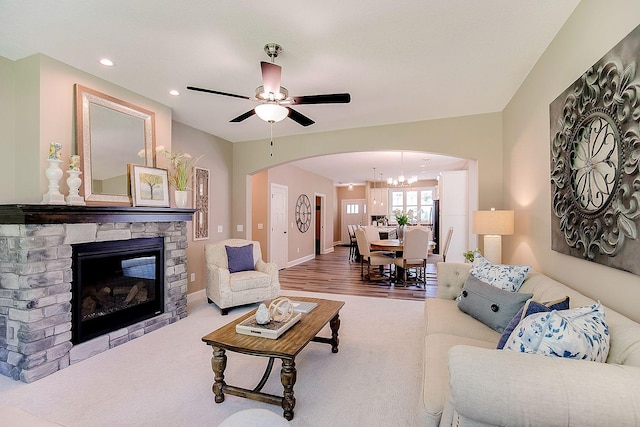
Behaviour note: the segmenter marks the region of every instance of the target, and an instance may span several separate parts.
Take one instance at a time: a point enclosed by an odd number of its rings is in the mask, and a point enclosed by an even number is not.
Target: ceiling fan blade
[[[239,122],[243,121],[248,118],[254,115],[255,113],[255,109],[252,109],[231,120],[229,121],[232,122]]]
[[[243,95],[239,95],[235,94],[212,90],[190,86],[188,86],[187,89],[195,91],[197,91],[209,93],[226,96],[239,98],[246,99],[250,99],[252,98]]]
[[[317,95],[303,96],[293,97],[293,104],[321,104],[344,103],[349,103],[351,99],[350,93],[338,93],[336,94],[329,94]]]
[[[281,67],[273,63],[261,61],[261,65],[263,85],[264,89],[267,94],[270,93],[276,94],[276,95],[280,93],[281,71]]]
[[[288,117],[290,118],[301,125],[306,127],[311,125],[315,123],[313,120],[308,117],[289,107],[285,107],[289,110],[289,114]]]

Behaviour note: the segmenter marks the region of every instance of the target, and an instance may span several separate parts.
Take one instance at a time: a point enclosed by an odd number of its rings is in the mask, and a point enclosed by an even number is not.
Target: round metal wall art
[[[640,81],[636,79],[636,61],[624,66],[619,60],[610,60],[593,67],[583,74],[566,97],[562,111],[558,118],[558,131],[552,135],[551,154],[552,209],[559,222],[566,244],[572,248],[578,249],[585,259],[594,260],[597,254],[615,257],[623,249],[626,239],[638,239],[636,220],[640,215],[640,178],[639,173],[640,151]]]

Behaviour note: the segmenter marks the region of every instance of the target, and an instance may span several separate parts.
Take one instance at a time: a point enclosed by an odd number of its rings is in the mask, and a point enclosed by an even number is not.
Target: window
[[[359,205],[357,204],[348,203],[346,206],[347,214],[358,214],[359,212]]]
[[[434,187],[426,187],[422,188],[391,189],[391,213],[400,211],[407,213],[410,219],[414,222],[430,222],[432,217]]]

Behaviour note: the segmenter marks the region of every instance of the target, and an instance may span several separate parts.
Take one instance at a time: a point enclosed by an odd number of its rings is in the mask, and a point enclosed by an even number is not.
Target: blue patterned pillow
[[[484,282],[503,290],[517,292],[525,279],[531,267],[527,265],[509,265],[495,264],[478,254],[474,258],[470,274]]]
[[[569,303],[570,299],[567,295],[565,298],[559,300],[547,302],[539,303],[530,299],[525,304],[512,319],[504,329],[504,330],[496,348],[502,350],[511,333],[522,320],[529,315],[541,312],[548,312],[554,310],[565,310],[569,309]]]
[[[253,247],[252,243],[246,246],[234,247],[225,245],[228,261],[228,268],[230,273],[254,270]]]
[[[600,362],[606,362],[610,344],[609,332],[604,313],[599,302],[593,305],[567,310],[533,314],[527,317],[520,322],[509,337],[503,349],[508,350],[552,356]]]

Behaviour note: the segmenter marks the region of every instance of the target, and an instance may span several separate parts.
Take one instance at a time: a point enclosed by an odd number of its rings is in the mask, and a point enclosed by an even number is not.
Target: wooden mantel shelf
[[[52,224],[75,223],[106,223],[137,222],[155,222],[188,221],[192,220],[195,209],[156,207],[103,206],[38,205],[34,204],[14,204],[12,205],[0,205],[0,224]]]

